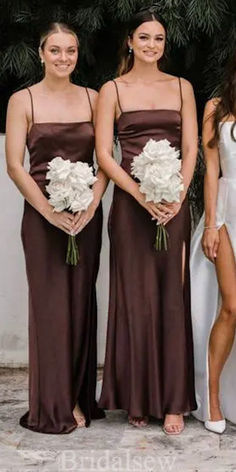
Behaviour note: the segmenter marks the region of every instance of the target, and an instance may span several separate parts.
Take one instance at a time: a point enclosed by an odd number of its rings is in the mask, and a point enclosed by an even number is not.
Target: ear
[[[39,47],[38,50],[39,55],[41,62],[44,62],[43,56],[43,52],[41,47]]]
[[[129,35],[128,37],[127,44],[129,48],[132,48],[132,45],[133,41],[131,37]]]

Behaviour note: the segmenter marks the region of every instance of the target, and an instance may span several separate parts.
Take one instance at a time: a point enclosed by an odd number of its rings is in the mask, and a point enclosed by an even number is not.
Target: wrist
[[[218,226],[216,225],[205,225],[204,228],[204,230],[218,230]]]
[[[91,209],[95,212],[99,205],[100,201],[100,199],[95,199],[91,202],[90,206],[90,210]]]
[[[134,187],[130,193],[133,198],[139,202],[143,201],[144,197],[144,194],[140,192],[140,190],[139,185],[135,183]]]
[[[40,212],[45,219],[49,221],[51,218],[54,212],[54,208],[49,204],[47,205],[43,208],[40,211]]]

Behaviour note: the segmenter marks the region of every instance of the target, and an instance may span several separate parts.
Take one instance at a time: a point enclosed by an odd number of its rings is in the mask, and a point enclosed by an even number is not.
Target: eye
[[[142,34],[139,38],[142,40],[146,40],[147,38],[147,36],[143,35]]]
[[[50,51],[53,55],[54,54],[58,53],[58,49],[54,48],[50,49]]]
[[[75,54],[76,53],[76,49],[71,49],[67,52],[70,54]]]

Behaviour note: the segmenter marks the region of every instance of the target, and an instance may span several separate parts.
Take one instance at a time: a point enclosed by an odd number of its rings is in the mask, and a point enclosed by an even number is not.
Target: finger
[[[158,210],[159,209],[165,214],[169,215],[173,214],[173,210],[169,207],[165,205],[164,206],[161,202],[160,206],[158,206]]]
[[[214,263],[215,261],[213,255],[213,248],[212,246],[208,244],[207,248],[206,246],[206,251],[207,257],[210,261],[210,262]]]
[[[89,222],[89,220],[87,219],[85,220],[80,224],[75,233],[76,234],[80,233],[85,227]]]
[[[76,213],[74,217],[74,225],[76,225],[80,219],[81,215],[82,215],[82,211],[80,211]]]
[[[73,230],[73,226],[72,223],[67,220],[65,220],[61,222],[61,227],[62,225],[64,229],[65,228],[67,231],[71,232]]]
[[[59,228],[64,232],[69,235],[71,235],[71,232],[66,229],[67,228],[62,225],[59,225]]]
[[[165,217],[165,214],[160,211],[154,204],[152,204],[148,207],[150,208],[157,219],[161,219],[161,218]]]
[[[73,222],[75,217],[74,214],[72,214],[68,212],[63,212],[63,216],[64,216],[68,219],[66,220],[71,220],[69,221]]]
[[[146,208],[149,213],[152,217],[152,220],[158,221],[158,217],[150,207],[148,207]]]
[[[213,255],[215,259],[217,256],[219,245],[219,241],[215,241],[213,249]]]
[[[214,250],[213,245],[212,245],[208,247],[208,252],[209,258],[211,261],[212,263],[214,260]]]

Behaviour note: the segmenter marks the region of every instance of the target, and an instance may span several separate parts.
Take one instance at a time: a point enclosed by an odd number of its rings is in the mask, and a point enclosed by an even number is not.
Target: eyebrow
[[[150,36],[150,34],[145,32],[140,32],[139,35],[143,34],[142,35]],[[164,37],[164,34],[163,33],[159,33],[154,36]]]
[[[61,46],[56,45],[52,45],[48,47],[61,48]],[[76,48],[76,45],[72,45],[74,46],[67,46],[68,49],[71,49]]]

